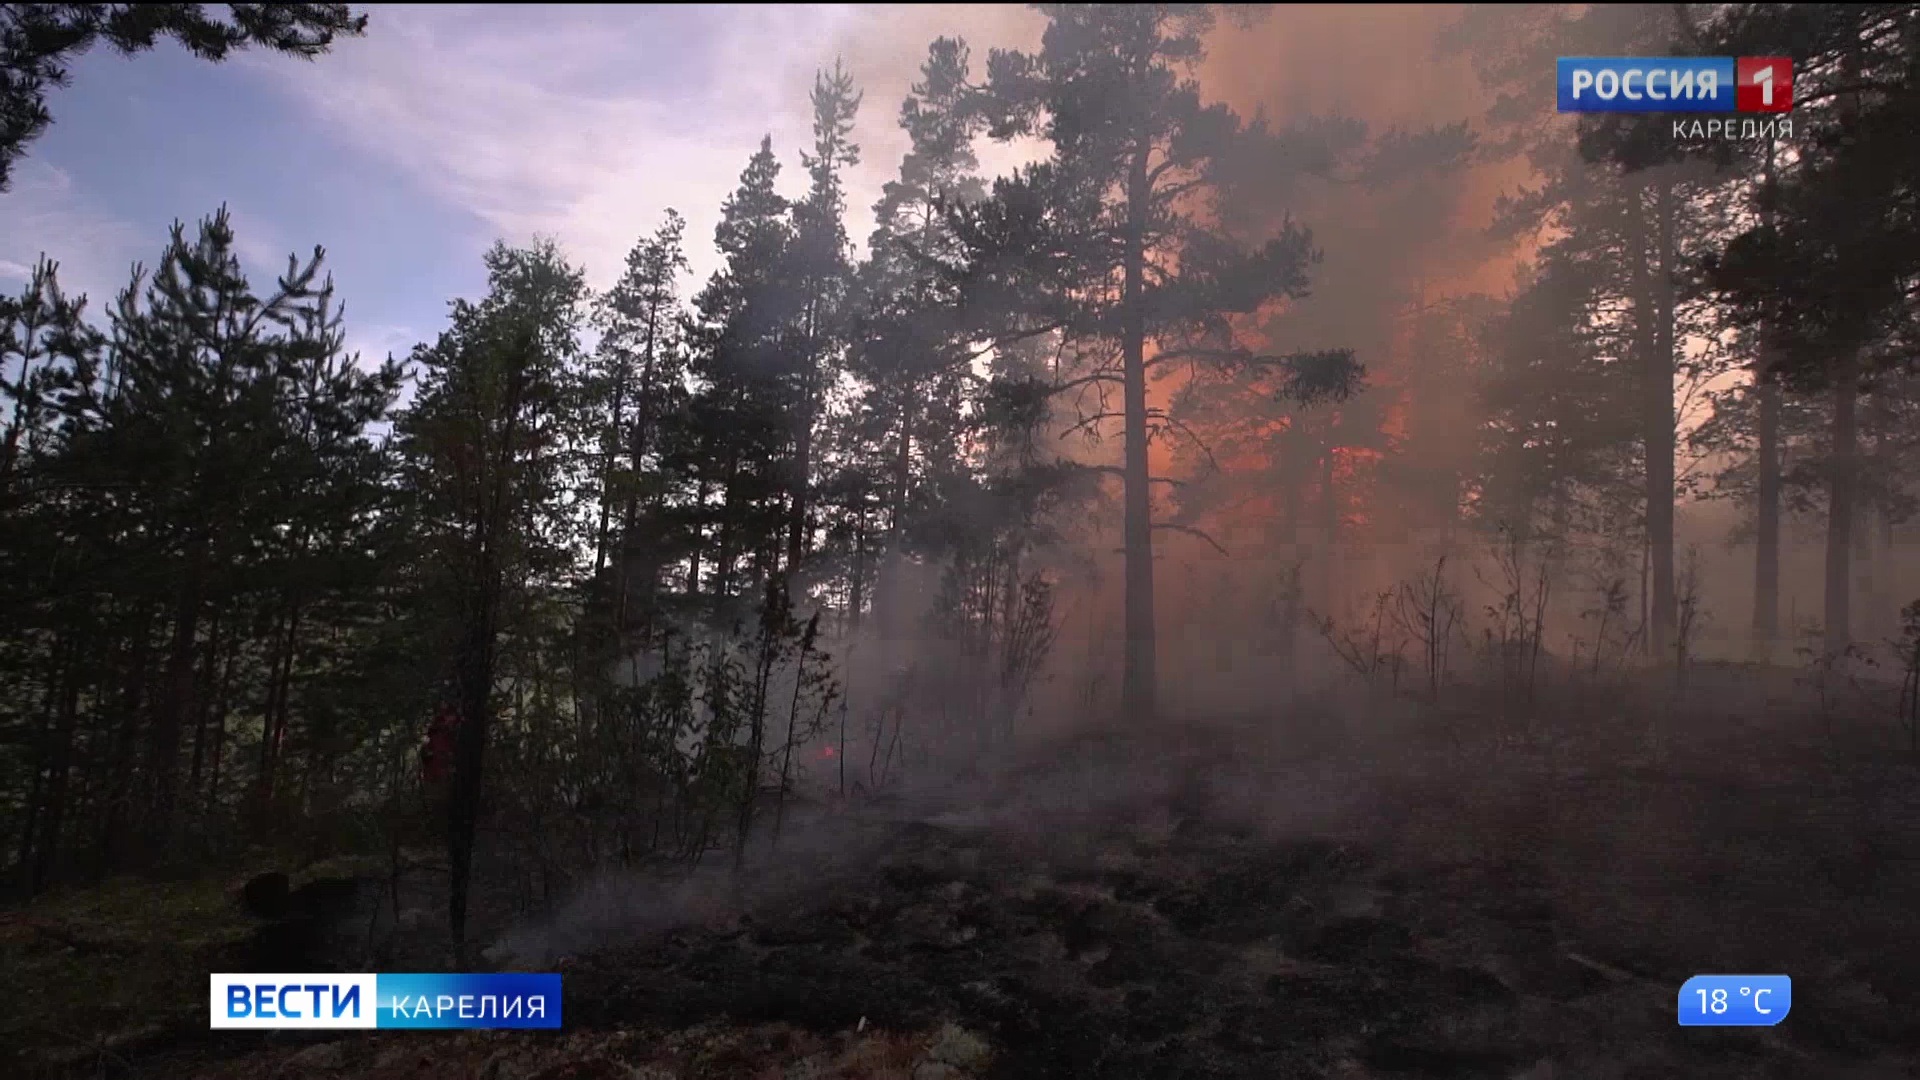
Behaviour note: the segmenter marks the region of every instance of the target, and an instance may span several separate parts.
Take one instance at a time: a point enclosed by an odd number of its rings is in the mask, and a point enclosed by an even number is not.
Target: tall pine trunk
[[[278,795],[277,782],[281,751],[289,721],[291,680],[302,615],[302,604],[298,597],[289,592],[284,599],[284,613],[275,623],[274,647],[270,657],[265,703],[256,796],[260,816],[255,823],[256,828],[270,827],[274,821],[272,808]]]
[[[1676,485],[1675,339],[1677,309],[1676,282],[1675,192],[1672,177],[1662,173],[1657,181],[1655,194],[1656,238],[1659,248],[1653,285],[1657,321],[1650,369],[1655,385],[1648,389],[1649,436],[1656,451],[1650,455],[1648,490],[1652,503],[1651,521],[1654,535],[1653,586],[1655,609],[1667,631],[1666,639],[1671,648],[1677,624],[1676,562],[1675,557]]]
[[[151,604],[140,603],[129,620],[118,705],[109,719],[112,731],[107,752],[107,788],[96,848],[101,872],[116,868],[125,850],[137,745],[139,714],[147,699],[152,624],[157,612]]]
[[[1779,594],[1782,482],[1779,437],[1781,401],[1779,387],[1769,380],[1758,385],[1757,452],[1756,466],[1758,473],[1756,517],[1757,525],[1753,631],[1762,659],[1770,659],[1779,633]],[[1761,378],[1765,378],[1763,361]]]
[[[1315,496],[1318,504],[1312,509],[1318,520],[1312,532],[1314,539],[1306,548],[1315,565],[1315,592],[1312,603],[1322,610],[1333,610],[1340,587],[1336,570],[1336,546],[1339,533],[1339,493],[1336,476],[1336,425],[1329,416],[1321,433],[1322,445],[1313,466],[1317,474]]]
[[[1844,366],[1834,385],[1829,468],[1829,498],[1825,569],[1825,649],[1830,655],[1843,652],[1851,640],[1851,560],[1857,484],[1858,433],[1857,413],[1858,391],[1850,362]]]
[[[640,493],[636,486],[628,491],[622,508],[620,554],[616,585],[616,629],[624,634],[633,624],[633,593],[635,581],[641,583],[645,590],[646,601],[642,619],[650,622],[661,566],[656,535],[642,535]],[[654,418],[659,345],[658,312],[650,307],[643,356],[641,376],[635,402],[635,415],[628,442],[631,467],[636,477],[643,472]]]
[[[733,580],[737,555],[735,548],[735,519],[748,512],[738,492],[740,465],[739,450],[730,448],[722,482],[719,526],[717,531],[714,596],[718,604],[725,605],[732,598]]]
[[[62,676],[62,688],[48,766],[42,811],[32,863],[29,868],[28,886],[30,895],[46,887],[52,880],[59,865],[59,847],[68,806],[69,775],[71,771],[82,678],[70,660]]]
[[[170,841],[183,730],[187,714],[194,709],[197,635],[203,606],[204,579],[211,548],[210,536],[197,538],[188,560],[177,597],[163,685],[149,732],[147,817],[142,830],[150,856],[162,853]]]
[[[205,761],[208,723],[213,711],[220,662],[226,638],[233,635],[224,633],[229,620],[223,619],[223,613],[216,609],[209,631],[196,694],[195,725],[186,789],[190,796],[198,792]]]
[[[819,361],[817,336],[818,300],[814,298],[808,301],[805,328],[805,354],[800,375],[800,400],[796,423],[790,514],[786,539],[785,572],[789,596],[795,596],[794,590],[800,587],[798,572],[811,540],[808,519],[811,509],[811,472],[813,453],[813,429],[816,417]]]
[[[29,766],[29,784],[24,803],[17,865],[26,875],[24,882],[29,897],[38,891],[32,872],[40,822],[44,808],[50,762],[55,755],[56,719],[68,677],[70,645],[66,635],[57,633],[51,646],[45,669],[40,708],[40,720],[31,742],[32,754]]]
[[[879,633],[882,669],[886,669],[894,653],[894,639],[897,628],[896,610],[903,585],[905,523],[911,488],[911,466],[917,401],[911,389],[899,404],[900,422],[892,455],[887,528],[882,556],[875,572],[873,603]]]
[[[484,788],[484,756],[489,729],[498,619],[505,583],[500,549],[510,528],[512,470],[517,461],[527,386],[525,358],[510,369],[501,410],[504,419],[500,440],[492,462],[491,490],[484,494],[477,509],[470,578],[466,585],[464,630],[456,665],[457,694],[460,706],[448,803],[449,921],[458,965],[465,968],[469,960],[467,928],[473,857]]]
[[[1649,235],[1644,187],[1634,193],[1629,218],[1635,301],[1635,345],[1640,361],[1641,431],[1644,460],[1644,500],[1648,550],[1648,648],[1657,660],[1664,661],[1672,643],[1676,614],[1673,537],[1675,469],[1672,336],[1672,187],[1670,179],[1659,177],[1652,180],[1655,227]]]
[[[600,472],[600,502],[595,532],[595,552],[594,575],[597,580],[608,563],[614,495],[612,481],[618,456],[621,430],[623,426],[627,384],[626,365],[624,359],[619,364],[611,407],[611,414]],[[616,611],[624,608],[624,589],[616,586]],[[637,460],[633,466],[637,473],[639,466]]]
[[[691,535],[691,550],[689,554],[689,566],[685,594],[689,597],[699,596],[701,589],[701,577],[706,537],[704,522],[708,501],[710,484],[703,473],[697,485],[695,498],[693,502],[694,516],[690,531]]]
[[[1874,632],[1874,578],[1873,527],[1875,509],[1870,498],[1857,487],[1854,495],[1855,513],[1851,529],[1851,559],[1853,604],[1850,608],[1850,629],[1869,636]],[[1856,472],[1862,472],[1871,467],[1872,453],[1863,451],[1856,466]]]
[[[1759,658],[1770,661],[1779,632],[1779,592],[1781,511],[1780,390],[1772,377],[1770,347],[1763,338],[1767,331],[1763,328],[1755,379],[1757,399],[1757,460],[1756,553],[1753,628]],[[1772,198],[1775,180],[1775,147],[1770,139],[1765,165],[1761,214],[1763,225],[1770,230],[1774,223]]]
[[[448,800],[449,920],[456,951],[456,963],[465,968],[468,961],[467,925],[474,850],[482,798],[482,784],[494,665],[495,587],[483,578],[469,607],[466,630],[457,665],[457,694],[460,705],[460,717],[454,741],[454,760]]]
[[[1825,558],[1824,649],[1829,656],[1843,652],[1851,642],[1851,559],[1857,500],[1859,357],[1848,355],[1836,362],[1832,384],[1833,405],[1828,466],[1829,498]],[[1842,56],[1842,80],[1851,84],[1858,79],[1861,60],[1858,42]],[[1840,122],[1849,127],[1857,116],[1860,103],[1857,89],[1839,97]]]
[[[850,583],[848,616],[843,631],[850,635],[859,629],[866,600],[867,555],[867,512],[864,493],[862,505],[855,518],[854,531],[855,548],[850,573]]]
[[[233,675],[240,652],[240,642],[237,635],[231,644],[219,677],[212,714],[209,759],[201,813],[209,817],[218,807],[220,782],[227,735],[227,719],[230,709]]]
[[[1150,146],[1143,140],[1133,151],[1128,182],[1128,209],[1124,254],[1123,338],[1124,420],[1124,497],[1125,645],[1123,675],[1123,711],[1132,723],[1151,723],[1156,711],[1156,658],[1152,534],[1145,362],[1144,273],[1144,237],[1152,189],[1148,166]]]
[[[798,572],[809,544],[807,521],[810,513],[810,478],[812,450],[813,411],[811,407],[812,392],[809,388],[798,425],[793,484],[784,567],[789,589],[799,588]]]

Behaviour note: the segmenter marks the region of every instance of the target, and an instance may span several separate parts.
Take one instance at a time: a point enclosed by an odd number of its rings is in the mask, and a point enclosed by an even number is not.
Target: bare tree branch
[[[1100,421],[1124,417],[1124,413],[1120,412],[1102,411],[1083,418],[1063,431],[1059,437],[1063,439]]]
[[[1152,529],[1174,532],[1197,537],[1212,547],[1215,551],[1224,556],[1230,555],[1222,546],[1205,532],[1195,527],[1176,523],[1154,523]]]
[[[1058,394],[1077,387],[1098,382],[1123,383],[1124,379],[1120,373],[1108,371],[1101,371],[1055,384],[1050,384],[1048,388],[1049,394]]]
[[[1147,420],[1157,419],[1186,436],[1201,452],[1206,459],[1210,468],[1215,471],[1222,471],[1210,447],[1189,425],[1159,409],[1148,409]]]
[[[1108,475],[1124,477],[1124,471],[1120,466],[1110,465],[1083,465],[1079,467],[1087,471]],[[1183,488],[1188,486],[1188,481],[1167,477],[1151,476],[1148,482],[1163,484],[1176,488]]]

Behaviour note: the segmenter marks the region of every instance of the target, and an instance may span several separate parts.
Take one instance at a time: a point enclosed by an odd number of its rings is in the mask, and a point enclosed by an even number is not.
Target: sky
[[[244,264],[264,287],[290,256],[323,244],[345,309],[349,348],[371,361],[406,353],[444,328],[449,300],[484,294],[483,252],[494,242],[555,238],[598,290],[613,284],[631,247],[675,207],[688,219],[689,291],[718,266],[711,241],[722,203],[763,135],[772,135],[789,195],[805,190],[799,152],[811,142],[808,93],[817,71],[842,60],[865,95],[854,129],[863,157],[847,176],[850,235],[863,243],[872,225],[871,207],[907,149],[897,112],[935,36],[963,35],[981,78],[990,47],[1036,48],[1045,18],[1018,5],[372,5],[367,36],[343,41],[313,62],[253,51],[215,65],[168,44],[130,59],[99,47],[74,62],[72,84],[49,95],[53,124],[16,167],[12,189],[0,195],[0,289],[14,289],[42,251],[59,261],[68,291],[89,294],[95,316],[126,283],[133,262],[156,260],[176,219],[191,225],[224,204],[232,215]],[[1433,45],[1457,7],[1281,6],[1252,28],[1217,31],[1200,75],[1203,90],[1250,117],[1339,113],[1364,119],[1375,131],[1464,120],[1483,107],[1469,66]],[[1435,277],[1494,288],[1479,255],[1457,241],[1515,178],[1491,173],[1464,186],[1411,190],[1395,202],[1332,192],[1298,208],[1327,249],[1298,348],[1365,344],[1403,292],[1432,297]],[[1040,144],[983,144],[978,148],[988,176],[1042,155]]]
[[[51,129],[30,146],[0,204],[0,288],[15,289],[42,252],[58,261],[68,292],[85,292],[95,317],[125,284],[134,261],[155,262],[174,220],[192,225],[224,203],[231,213],[243,262],[259,284],[284,271],[288,255],[322,245],[345,307],[349,348],[372,360],[406,352],[444,327],[448,301],[484,293],[483,253],[497,239],[555,238],[597,289],[615,281],[627,251],[673,206],[687,218],[691,280],[702,280],[717,266],[710,242],[722,202],[763,135],[772,135],[789,195],[805,189],[798,153],[810,140],[809,90],[816,71],[842,58],[866,96],[855,127],[863,161],[847,176],[852,234],[862,242],[871,226],[870,208],[907,147],[896,114],[932,38],[964,32],[981,67],[991,46],[1032,47],[1044,23],[1036,13],[1013,6],[375,5],[366,37],[346,40],[312,63],[259,51],[211,65],[169,43],[130,59],[98,47],[72,64],[72,84],[50,93]],[[982,162],[995,171],[1031,151],[988,147]]]

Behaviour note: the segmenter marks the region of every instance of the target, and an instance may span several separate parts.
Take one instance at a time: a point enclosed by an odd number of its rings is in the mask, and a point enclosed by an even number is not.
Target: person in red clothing
[[[421,777],[423,786],[431,793],[442,792],[451,774],[455,751],[455,742],[460,720],[458,712],[450,705],[443,704],[436,712],[429,725],[424,746],[421,751]]]

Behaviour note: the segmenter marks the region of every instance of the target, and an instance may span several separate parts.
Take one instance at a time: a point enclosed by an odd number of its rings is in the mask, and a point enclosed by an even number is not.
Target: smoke
[[[1246,699],[1275,678],[1274,652],[1293,647],[1273,639],[1281,581],[1296,565],[1306,569],[1305,600],[1323,611],[1415,571],[1431,554],[1417,538],[1452,514],[1430,476],[1387,475],[1378,467],[1384,453],[1415,448],[1424,466],[1465,474],[1477,448],[1469,382],[1439,377],[1435,320],[1454,302],[1505,291],[1528,250],[1491,234],[1496,202],[1530,178],[1527,163],[1444,151],[1447,139],[1425,140],[1426,133],[1476,127],[1490,103],[1458,31],[1466,9],[1455,5],[1378,10],[1278,5],[1248,25],[1222,19],[1196,74],[1203,95],[1277,131],[1356,127],[1365,134],[1331,176],[1296,172],[1305,162],[1274,160],[1272,176],[1237,185],[1237,211],[1254,240],[1288,219],[1309,228],[1322,257],[1311,273],[1311,293],[1254,326],[1256,343],[1275,353],[1351,348],[1369,372],[1368,387],[1357,401],[1308,410],[1273,408],[1269,425],[1275,437],[1296,425],[1284,449],[1270,451],[1282,471],[1298,474],[1298,491],[1282,496],[1270,471],[1223,459],[1226,417],[1190,416],[1190,430],[1149,445],[1154,472],[1187,481],[1219,464],[1228,474],[1205,477],[1215,492],[1206,514],[1185,514],[1179,491],[1156,487],[1157,519],[1182,521],[1199,531],[1156,533],[1156,584],[1163,694],[1175,711],[1218,709]],[[1098,576],[1071,597],[1083,620],[1068,630],[1068,649],[1086,669],[1064,677],[1079,684],[1116,683],[1114,634],[1120,615],[1117,520],[1084,522]],[[1184,373],[1150,385],[1151,404],[1164,409],[1184,382]],[[1382,169],[1394,148],[1408,161],[1399,169]],[[1098,453],[1117,461],[1117,440]]]
[[[1459,521],[1460,483],[1480,449],[1474,386],[1458,369],[1473,360],[1475,318],[1498,307],[1534,246],[1494,235],[1497,203],[1535,179],[1524,157],[1485,153],[1419,163],[1377,183],[1358,175],[1274,178],[1249,215],[1255,229],[1290,218],[1309,227],[1325,257],[1312,271],[1312,293],[1257,327],[1270,352],[1352,348],[1371,375],[1361,399],[1316,410],[1278,409],[1266,420],[1282,466],[1229,459],[1228,496],[1194,522],[1221,544],[1174,532],[1156,535],[1161,731],[1101,739],[1117,711],[1122,615],[1117,507],[1076,509],[1053,550],[1024,552],[1022,568],[1058,581],[1051,618],[1059,633],[1039,679],[1018,694],[982,694],[970,682],[991,669],[960,634],[941,634],[943,566],[893,564],[865,624],[835,641],[843,710],[805,753],[799,786],[809,792],[888,794],[853,814],[844,806],[795,805],[776,846],[762,835],[741,875],[721,860],[669,879],[638,872],[599,876],[553,916],[513,930],[495,949],[496,961],[538,968],[616,938],[803,903],[858,878],[915,826],[976,833],[1051,854],[1112,821],[1151,832],[1194,810],[1282,834],[1394,833],[1413,812],[1393,788],[1414,778],[1457,794],[1483,787],[1460,759],[1438,767],[1416,747],[1459,718],[1381,684],[1356,689],[1348,666],[1387,647],[1410,681],[1424,678],[1405,582],[1435,574],[1429,596],[1474,621],[1452,663],[1506,680],[1510,641],[1492,648],[1494,613],[1519,607],[1520,639],[1598,689],[1608,629],[1583,622],[1592,589],[1528,553],[1500,554],[1497,538],[1471,538]],[[1418,133],[1480,123],[1493,104],[1474,67],[1475,36],[1500,32],[1451,5],[1388,8],[1280,7],[1247,28],[1223,21],[1197,74],[1205,96],[1278,128],[1350,120],[1363,125],[1372,146],[1422,147]],[[890,120],[934,35],[966,36],[979,71],[989,46],[1034,47],[1045,20],[1021,8],[888,8],[849,23],[842,42],[868,94],[860,135],[865,152],[849,203],[891,177],[906,144]],[[1744,562],[1703,559],[1699,583],[1709,612],[1746,588]],[[1578,707],[1597,732],[1626,727],[1569,680],[1567,695],[1526,715],[1524,725]],[[1806,548],[1789,552],[1784,616],[1812,609],[1816,564]],[[1722,503],[1682,520],[1677,550],[1730,530],[1732,512]],[[1083,461],[1116,461],[1118,440],[1094,447],[1054,440],[1058,453]],[[997,151],[981,145],[989,173],[1034,154],[1032,146]],[[1151,454],[1156,472],[1192,465],[1163,442]],[[1494,707],[1471,698],[1449,709],[1492,725]],[[1471,847],[1471,832],[1443,816],[1430,829]],[[976,737],[982,721],[1015,734],[1005,743]],[[1628,665],[1619,623],[1607,664]],[[1525,710],[1534,710],[1534,670],[1526,669]],[[1171,404],[1173,385],[1152,387],[1155,405]]]
[[[656,869],[607,872],[594,876],[551,915],[511,928],[487,951],[488,960],[509,969],[538,970],[611,941],[684,926],[722,924],[751,910],[817,895],[824,884],[868,862],[886,843],[885,822],[798,815],[782,829],[777,847],[757,846],[752,863],[741,872],[723,858],[710,858],[695,867],[665,874]]]
[[[1358,120],[1375,139],[1391,132],[1414,133],[1480,119],[1490,103],[1463,47],[1442,48],[1443,37],[1465,14],[1461,4],[1359,10],[1330,6],[1279,7],[1247,30],[1225,27],[1216,35],[1199,78],[1204,91],[1247,117],[1266,116],[1277,126],[1335,117]],[[1495,199],[1526,179],[1525,165],[1473,161],[1452,169],[1416,170],[1409,178],[1383,188],[1353,182],[1305,184],[1291,192],[1291,205],[1277,206],[1312,228],[1325,256],[1315,275],[1314,296],[1294,315],[1302,349],[1326,344],[1368,348],[1377,358],[1396,309],[1410,301],[1501,288],[1510,280],[1514,254],[1487,242]]]
[[[1404,423],[1410,407],[1451,415],[1461,403],[1438,400],[1444,387],[1424,387],[1418,404],[1406,401],[1407,372],[1421,362],[1409,341],[1413,312],[1458,297],[1505,290],[1524,251],[1488,235],[1496,201],[1529,179],[1526,163],[1476,155],[1442,168],[1414,168],[1392,183],[1364,183],[1353,177],[1280,182],[1253,208],[1260,226],[1276,226],[1283,214],[1310,227],[1324,258],[1313,270],[1312,294],[1275,320],[1267,344],[1276,351],[1352,348],[1373,373],[1375,406]],[[1468,10],[1464,5],[1408,5],[1382,9],[1263,5],[1252,20],[1222,18],[1207,44],[1207,56],[1196,72],[1204,97],[1228,104],[1246,119],[1263,118],[1275,128],[1357,120],[1375,142],[1479,120],[1490,104],[1463,38]],[[971,46],[976,79],[983,79],[986,56],[994,48],[1035,49],[1047,22],[1037,10],[1016,6],[933,5],[871,8],[841,20],[833,49],[848,62],[865,95],[857,129],[863,160],[848,178],[853,237],[864,240],[865,209],[895,172],[908,143],[895,121],[899,102],[916,78],[929,42],[941,34],[962,37]],[[984,173],[996,174],[1045,154],[1045,147],[1031,141],[1007,145],[982,139],[979,148]],[[1168,551],[1205,558],[1206,543],[1167,534]],[[1115,452],[1117,440],[1091,452],[1054,440],[1068,457],[1101,459]],[[1156,470],[1170,468],[1171,444],[1164,440],[1151,447]],[[1154,386],[1155,405],[1165,405],[1168,385]],[[1472,432],[1460,431],[1461,454]]]
[[[949,768],[922,769],[886,799],[847,806],[795,799],[777,833],[763,820],[740,866],[720,857],[690,868],[607,871],[592,877],[552,913],[511,927],[486,951],[488,961],[506,969],[543,970],[610,945],[682,928],[728,929],[773,920],[869,889],[877,868],[910,864],[920,858],[965,859],[970,847],[1020,855],[1041,875],[1098,862],[1117,828],[1132,838],[1161,836],[1197,823],[1279,837],[1311,836],[1373,841],[1383,835],[1378,753],[1369,754],[1367,771],[1312,756],[1304,729],[1340,723],[1337,714],[1360,712],[1357,702],[1323,702],[1287,723],[1193,722],[1164,743],[1145,733],[1055,733],[994,757],[989,770],[956,774]],[[1398,717],[1377,717],[1367,736],[1382,749],[1402,732]]]

